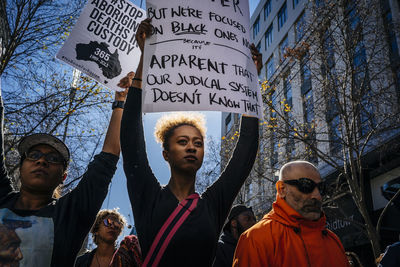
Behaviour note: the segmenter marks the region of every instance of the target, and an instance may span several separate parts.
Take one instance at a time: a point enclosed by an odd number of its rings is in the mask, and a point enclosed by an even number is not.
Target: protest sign
[[[146,16],[144,10],[136,6],[128,0],[89,0],[83,10],[75,26],[63,46],[56,55],[57,58],[78,69],[108,87],[115,90],[122,90],[116,84],[131,71],[135,71],[139,61],[141,52],[136,42],[135,35],[137,29],[140,23]]]
[[[186,110],[211,110],[240,113],[245,113],[262,117],[262,102],[255,65],[251,58],[249,38],[249,8],[247,0],[168,0],[147,0],[147,15],[151,18],[154,28],[153,35],[147,40],[145,45],[143,82],[144,90],[144,99],[143,112],[150,112]]]

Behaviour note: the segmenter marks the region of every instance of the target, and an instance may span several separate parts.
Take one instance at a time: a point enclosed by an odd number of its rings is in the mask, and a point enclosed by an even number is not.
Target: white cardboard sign
[[[138,7],[128,0],[88,0],[77,22],[63,46],[58,52],[56,57],[79,70],[108,87],[115,90],[122,90],[116,84],[131,71],[135,71],[139,61],[141,52],[136,42],[135,35],[137,29],[140,23],[146,16],[144,10]]]
[[[262,118],[262,102],[257,73],[255,65],[251,58],[249,38],[249,9],[248,0],[147,0],[147,15],[151,18],[154,29],[153,35],[146,41],[144,55],[144,71],[143,75],[144,97],[143,111],[148,112],[196,110],[200,111],[209,110],[250,114]]]

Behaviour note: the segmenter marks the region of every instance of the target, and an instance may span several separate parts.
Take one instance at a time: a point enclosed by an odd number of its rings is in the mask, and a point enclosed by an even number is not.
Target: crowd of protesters
[[[68,147],[60,140],[52,135],[41,133],[28,136],[21,140],[18,148],[21,158],[19,167],[21,186],[19,190],[14,189],[5,167],[3,128],[3,103],[1,103],[0,199],[0,266],[237,266],[362,266],[355,253],[346,253],[338,237],[326,227],[326,218],[321,208],[324,184],[316,167],[307,161],[296,161],[285,164],[280,170],[276,198],[271,211],[257,223],[252,209],[243,205],[231,206],[253,165],[258,147],[259,122],[257,118],[242,115],[240,136],[230,160],[218,179],[201,195],[197,194],[195,186],[196,174],[203,162],[206,131],[203,118],[197,114],[179,113],[164,117],[158,121],[155,132],[156,139],[162,144],[162,154],[170,169],[170,179],[167,185],[160,185],[148,163],[143,132],[141,102],[142,96],[141,88],[143,65],[143,51],[145,40],[151,33],[151,21],[147,19],[140,24],[136,37],[142,54],[138,68],[121,81],[120,86],[129,89],[116,93],[112,114],[102,150],[89,165],[85,174],[75,189],[59,198],[54,197],[55,191],[66,178],[70,154]],[[119,158],[121,147],[128,190],[138,235],[127,235],[118,247],[117,240],[126,224],[124,217],[115,210],[99,210],[105,198]],[[399,243],[388,248],[379,266],[399,266]],[[96,248],[77,257],[85,238],[90,230]],[[253,45],[251,52],[258,71],[262,68],[260,55]]]

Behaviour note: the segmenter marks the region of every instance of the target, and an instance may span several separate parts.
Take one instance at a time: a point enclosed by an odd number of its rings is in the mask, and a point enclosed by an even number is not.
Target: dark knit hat
[[[225,231],[229,229],[230,223],[232,219],[236,217],[242,213],[246,211],[251,211],[253,214],[253,211],[251,207],[246,207],[245,205],[241,204],[237,204],[232,207],[228,216],[227,221],[224,226],[223,230]]]

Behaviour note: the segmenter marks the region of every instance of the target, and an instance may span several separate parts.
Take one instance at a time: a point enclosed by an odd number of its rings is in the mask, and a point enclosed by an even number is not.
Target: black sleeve
[[[140,220],[151,204],[154,197],[161,189],[160,185],[152,172],[148,162],[146,151],[143,128],[141,107],[142,103],[142,93],[141,89],[130,87],[124,109],[121,125],[121,149],[123,157],[123,164],[125,173],[127,180],[127,184],[128,192],[132,207],[135,220]]]
[[[240,131],[240,136],[232,156],[225,169],[215,183],[208,188],[202,196],[209,199],[208,204],[215,213],[216,222],[219,230],[221,230],[233,202],[239,191],[249,174],[254,163],[258,148],[258,138],[259,134],[258,125],[258,119],[253,117],[246,117],[242,116]]]
[[[74,212],[75,216],[80,216],[84,219],[92,217],[92,215],[96,216],[108,192],[108,187],[116,170],[116,167],[119,157],[110,153],[102,152],[95,156],[93,161],[89,164],[87,169],[79,183],[72,191],[61,198],[57,206],[62,206],[70,208],[72,212]],[[90,222],[93,223],[92,219]]]
[[[57,201],[55,214],[53,216],[55,228],[55,239],[53,251],[53,256],[52,260],[53,266],[66,266],[64,260],[74,262],[75,259],[70,259],[70,255],[76,255],[80,248],[94,221],[97,214],[100,209],[108,191],[108,187],[115,172],[118,160],[118,156],[104,152],[99,153],[89,165],[87,170],[78,185],[69,193],[62,197]],[[66,259],[59,258],[54,258],[54,255],[64,255]]]
[[[6,196],[11,192],[13,191],[13,189],[10,178],[9,178],[5,167],[4,140],[4,135],[3,131],[4,127],[4,110],[2,98],[0,95],[0,147],[0,179],[0,199],[4,198]]]

